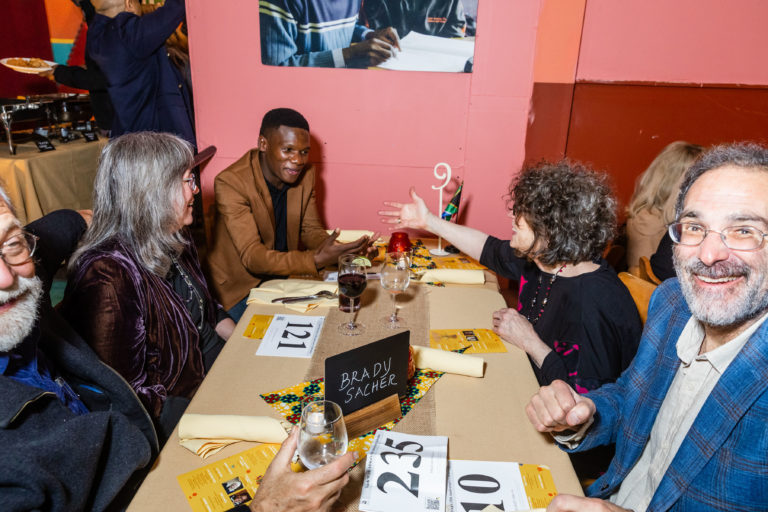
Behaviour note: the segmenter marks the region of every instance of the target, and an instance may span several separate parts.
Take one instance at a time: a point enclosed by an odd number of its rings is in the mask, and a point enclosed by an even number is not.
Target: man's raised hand
[[[561,432],[567,430],[577,430],[588,421],[594,414],[596,409],[592,400],[579,394],[563,381],[555,380],[548,386],[541,387],[538,393],[533,396],[526,407],[526,412],[533,426],[540,432]]]

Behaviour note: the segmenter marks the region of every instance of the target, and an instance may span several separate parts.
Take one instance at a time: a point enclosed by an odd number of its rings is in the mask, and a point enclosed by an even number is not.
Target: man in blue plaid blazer
[[[527,414],[538,431],[549,432],[570,452],[616,442],[616,454],[607,472],[588,489],[589,498],[560,495],[550,504],[548,511],[639,511],[768,510],[768,321],[768,250],[765,243],[768,224],[768,148],[743,144],[715,147],[703,155],[685,175],[676,209],[677,222],[670,226],[670,235],[675,243],[674,260],[677,277],[661,284],[651,299],[646,327],[635,360],[617,381],[581,397],[561,380],[542,388],[527,406]]]

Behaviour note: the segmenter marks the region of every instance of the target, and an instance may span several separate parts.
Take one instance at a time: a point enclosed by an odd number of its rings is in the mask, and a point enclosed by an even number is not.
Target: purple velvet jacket
[[[145,270],[119,240],[114,239],[81,255],[75,270],[69,277],[64,299],[59,309],[73,327],[95,351],[101,359],[124,377],[135,391],[147,409],[155,418],[159,418],[166,396],[192,397],[205,376],[198,331],[182,301],[167,280]],[[202,284],[207,305],[206,320],[216,326],[218,305],[209,294],[194,245],[191,241],[177,260]]]

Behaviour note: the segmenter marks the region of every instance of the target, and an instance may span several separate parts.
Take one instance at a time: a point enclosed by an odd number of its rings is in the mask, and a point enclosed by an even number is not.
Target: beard
[[[14,290],[0,290],[0,305],[4,305],[13,299],[15,303],[7,310],[0,313],[0,352],[8,352],[20,344],[32,330],[38,317],[38,301],[43,291],[43,285],[39,277],[25,277],[17,276],[17,283]]]
[[[718,262],[710,266],[706,265],[697,258],[682,260],[675,249],[673,256],[675,270],[678,277],[683,295],[694,317],[705,325],[722,327],[740,324],[757,316],[768,308],[768,284],[766,279],[765,264],[753,267],[743,262],[727,260]],[[710,279],[743,278],[737,289],[717,290],[709,290],[701,287],[694,276],[699,276]]]

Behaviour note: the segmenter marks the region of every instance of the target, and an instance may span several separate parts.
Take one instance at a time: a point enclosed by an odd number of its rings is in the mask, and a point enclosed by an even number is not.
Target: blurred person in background
[[[167,40],[177,29],[185,17],[185,0],[166,0],[162,7],[144,15],[139,0],[91,0],[97,12],[89,28],[86,50],[101,69],[107,80],[108,90],[115,112],[112,129],[113,136],[140,131],[151,131],[172,133],[195,145],[194,120],[191,92],[183,72],[174,64],[171,53],[165,46]]]
[[[674,205],[682,178],[687,170],[704,149],[700,146],[683,141],[676,141],[666,146],[655,158],[649,166],[637,179],[634,193],[627,209],[626,233],[627,239],[627,248],[626,259],[630,273],[636,274],[641,256],[649,259],[656,250],[669,224],[674,218]]]
[[[78,89],[87,90],[94,117],[98,126],[105,135],[109,135],[114,115],[114,109],[109,96],[107,80],[97,63],[91,57],[87,49],[84,56],[85,66],[55,65],[52,70],[39,73],[39,75],[49,78],[59,84]],[[90,0],[71,0],[82,9],[85,21],[89,26],[95,14],[95,10]]]

